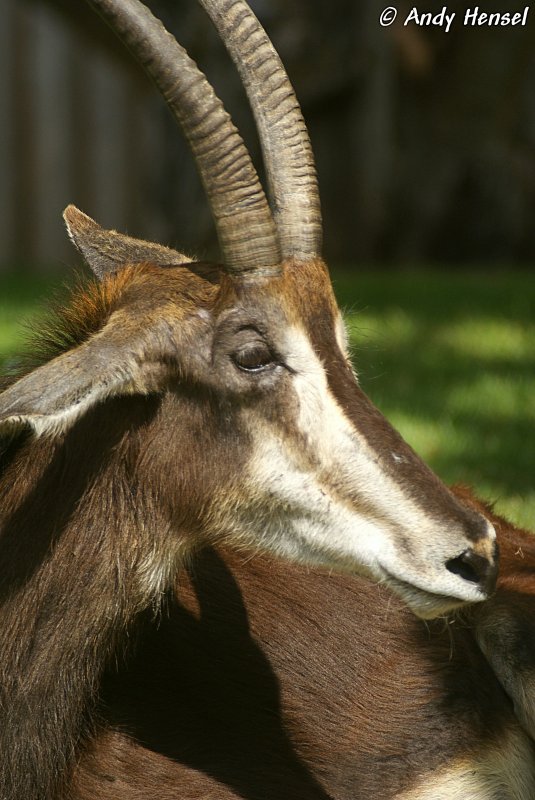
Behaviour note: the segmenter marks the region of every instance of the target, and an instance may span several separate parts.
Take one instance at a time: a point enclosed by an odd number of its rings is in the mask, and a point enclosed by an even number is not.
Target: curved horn
[[[293,256],[304,259],[320,254],[322,242],[322,226],[319,194],[313,154],[306,126],[297,98],[280,59],[266,33],[245,0],[199,0],[217,29],[239,72],[253,110],[262,146],[272,205],[283,257]]]
[[[206,78],[185,51],[164,27],[139,0],[88,0],[132,52],[158,87],[189,142],[210,203],[226,268],[230,272],[238,274],[261,271],[276,272],[280,270],[280,251],[273,219],[262,188],[244,143]]]

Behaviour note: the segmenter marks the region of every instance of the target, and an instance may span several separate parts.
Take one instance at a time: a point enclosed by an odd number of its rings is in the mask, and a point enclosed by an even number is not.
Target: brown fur
[[[143,283],[143,278],[150,269],[149,265],[138,265],[125,268],[111,277],[107,277],[100,281],[80,278],[69,290],[68,295],[48,304],[47,312],[41,321],[37,332],[31,334],[28,344],[26,358],[31,361],[30,368],[35,368],[80,345],[103,327],[118,304],[126,288],[137,282]]]
[[[172,391],[150,396],[117,397],[92,408],[65,434],[34,439],[23,429],[4,438],[0,480],[0,779],[2,800],[51,800],[59,790],[70,763],[91,727],[95,694],[103,668],[121,658],[128,632],[136,626],[136,616],[147,607],[159,607],[160,588],[147,589],[147,559],[162,567],[175,563],[176,532],[198,536],[205,526],[206,498],[215,497],[217,488],[224,484],[227,497],[232,498],[229,465],[239,474],[246,444],[230,407],[200,387],[182,386],[176,395],[176,381],[189,367],[170,363]],[[139,332],[150,337],[151,326],[163,316],[185,338],[193,335],[183,323],[187,315],[213,303],[216,287],[187,268],[160,270],[148,265],[136,265],[102,281],[76,288],[68,304],[56,308],[33,345],[34,355],[9,383],[13,385],[23,374],[74,353],[110,325],[126,343]],[[235,287],[227,281],[218,301],[223,308],[235,300]],[[275,292],[266,295],[265,306],[276,321],[281,316]],[[238,303],[247,309],[246,296]]]
[[[22,367],[11,380],[86,342],[89,338],[103,328],[113,312],[127,305],[136,294],[139,298],[144,294],[151,299],[158,290],[158,286],[164,287],[180,297],[182,306],[187,308],[187,295],[195,285],[192,280],[192,274],[186,265],[178,269],[170,269],[168,275],[154,265],[146,263],[138,263],[128,266],[99,280],[81,277],[70,286],[66,294],[48,302],[44,316],[40,319],[38,331],[29,332],[27,346],[20,359]],[[201,292],[194,302],[202,302],[203,296]],[[200,279],[197,287],[204,287]]]
[[[67,796],[73,800],[101,797],[110,800],[192,800],[212,798],[219,800],[371,800],[388,800],[427,781],[428,791],[440,770],[464,761],[474,768],[495,750],[503,749],[510,735],[525,738],[505,691],[476,643],[480,615],[508,602],[510,587],[514,583],[523,602],[518,620],[535,636],[535,547],[533,537],[495,516],[505,564],[496,597],[456,618],[424,624],[405,610],[388,592],[361,579],[347,579],[262,558],[248,559],[225,551],[206,553],[192,565],[188,582],[181,581],[159,626],[148,625],[136,652],[123,669],[107,673],[101,693],[101,724],[97,735],[84,751]],[[504,796],[490,784],[477,795],[489,800]],[[456,490],[458,497],[489,514],[490,510],[469,497],[465,490]],[[526,773],[534,773],[535,747],[530,762],[525,764]],[[528,666],[535,670],[535,653]],[[501,779],[497,762],[497,786]]]
[[[171,526],[197,527],[186,511],[197,504],[196,487],[189,474],[191,503],[181,504],[182,518],[168,518],[173,501],[164,494],[157,475],[169,469],[168,463],[155,472],[149,458],[159,446],[162,407],[169,405],[164,397],[117,398],[88,412],[72,430],[56,438],[31,439],[24,433],[5,441],[0,482],[0,726],[0,794],[3,800],[50,800],[61,775],[90,725],[90,709],[101,671],[108,660],[120,658],[125,635],[139,611],[161,600],[147,589],[143,571],[149,558],[165,563],[170,546],[164,542]],[[71,303],[55,313],[41,335],[36,352],[41,363],[79,346],[101,329],[127,303],[145,307],[173,301],[172,287],[180,299],[179,309],[184,313],[193,288],[191,277],[158,271],[146,265],[127,269],[100,284],[91,283],[74,291]],[[174,456],[180,469],[180,451],[190,446],[176,425]],[[198,402],[192,415],[193,427],[204,425]],[[149,487],[144,483],[147,471],[153,476]],[[189,293],[184,291],[184,280],[189,280]]]
[[[294,215],[302,205],[304,227],[312,225],[314,248],[305,247],[301,227],[284,212],[278,232],[247,152],[203,75],[144,8],[105,2],[96,5],[148,69],[186,132],[208,191],[228,272],[218,284],[217,268],[201,264],[176,266],[182,254],[103,229],[72,206],[64,212],[70,235],[98,276],[120,273],[74,294],[67,308],[56,313],[19,373],[0,389],[0,640],[0,800],[57,800],[64,792],[70,773],[92,735],[103,674],[128,654],[128,644],[154,616],[189,554],[204,544],[227,539],[346,570],[368,569],[369,554],[357,535],[358,503],[387,540],[374,562],[375,577],[390,580],[415,608],[428,616],[493,590],[497,569],[491,530],[481,537],[482,520],[460,507],[363,397],[335,340],[336,303],[322,261],[279,263],[280,241],[285,253],[316,253],[319,242],[319,204],[310,157],[291,168],[300,188],[287,187],[287,176],[273,184]],[[329,380],[323,428],[293,432],[297,405],[311,400],[300,395],[289,363],[291,326],[297,326],[328,365]],[[393,445],[401,463],[385,502],[379,491],[372,509],[366,489],[347,476],[346,465],[326,460],[321,472],[317,455],[333,417],[337,419],[336,442],[353,442],[362,419],[373,450],[361,459],[362,441],[350,452],[363,471],[377,475],[375,464],[391,465]],[[288,83],[289,112],[269,136],[295,146],[295,131],[285,131],[288,118],[301,128],[298,150],[308,151],[308,141]],[[330,535],[341,517],[348,540],[334,543]],[[282,487],[290,473],[298,475],[294,496],[288,497]],[[272,450],[262,450],[258,429],[267,426]],[[111,796],[106,775],[92,796]],[[294,787],[300,786],[308,771],[305,757]],[[408,509],[401,535],[398,506]],[[276,59],[265,42],[262,49],[273,67]],[[309,790],[321,792],[317,778],[310,776]],[[428,545],[426,531],[442,536]],[[285,443],[282,455],[271,442]],[[347,412],[342,420],[336,402]]]
[[[292,423],[296,402],[289,373],[282,371],[275,391],[269,377],[259,383],[232,367],[230,357],[237,335],[254,327],[276,352],[283,333],[291,324],[312,335],[317,352],[333,358],[328,372],[343,371],[345,392],[353,381],[355,421],[367,405],[334,341],[333,321],[337,310],[325,267],[320,261],[303,264],[287,263],[281,277],[239,284],[224,275],[219,286],[194,265],[164,269],[140,264],[75,292],[69,306],[56,313],[37,346],[39,365],[0,394],[8,420],[0,466],[0,781],[4,800],[52,800],[59,791],[72,763],[94,723],[95,699],[103,670],[118,659],[139,626],[138,615],[157,608],[187,555],[207,542],[230,538],[238,546],[262,546],[256,539],[271,513],[278,521],[286,512],[247,480],[252,436],[258,421],[268,425],[302,464],[300,468],[314,472],[316,455]],[[102,394],[67,425],[35,439],[24,426],[24,419],[58,413],[65,404],[73,407],[104,380]],[[437,517],[466,526],[467,535],[475,540],[480,520],[465,509],[464,518],[445,489],[433,499]],[[104,390],[127,368],[134,376],[111,397]],[[235,535],[234,521],[243,510],[249,526]],[[435,488],[435,479],[420,461],[412,465]],[[376,416],[379,428],[389,430],[387,422]],[[424,506],[430,499],[422,490],[420,500]],[[254,408],[253,429],[246,421]],[[358,506],[358,496],[347,499]],[[346,393],[338,401],[349,403]]]

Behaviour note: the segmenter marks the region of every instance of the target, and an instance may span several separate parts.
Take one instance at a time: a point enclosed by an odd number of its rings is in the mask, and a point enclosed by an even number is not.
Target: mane
[[[133,465],[138,457],[138,440],[129,429],[150,420],[154,404],[136,405],[133,398],[126,398],[108,426],[97,408],[96,419],[83,419],[65,446],[45,437],[34,440],[29,429],[0,440],[0,486],[2,493],[0,595],[0,649],[2,653],[0,668],[0,793],[3,798],[54,798],[83,738],[92,728],[94,695],[101,671],[110,659],[120,657],[122,646],[130,640],[123,632],[132,629],[137,612],[159,599],[156,592],[146,591],[141,577],[145,557],[150,561],[154,540],[140,544],[138,529],[148,530],[154,517],[147,512],[131,480]],[[113,312],[129,300],[130,291],[142,297],[157,268],[146,264],[129,267],[99,283],[92,279],[78,279],[65,300],[54,300],[37,333],[28,340],[27,350],[9,382],[82,344],[103,327]]]
[[[72,285],[65,285],[60,293],[46,302],[43,316],[39,318],[38,331],[31,328],[32,322],[26,322],[26,332],[25,343],[14,368],[1,378],[0,390],[6,388],[22,376],[68,351],[81,345],[105,325],[127,288],[150,274],[154,268],[147,264],[138,264],[131,266],[127,266],[116,273],[106,276],[100,281],[92,277],[87,277],[79,273]]]
[[[65,284],[59,294],[47,300],[39,320],[39,327],[37,331],[32,328],[33,322],[26,322],[25,342],[21,351],[16,356],[16,362],[4,375],[0,375],[0,392],[7,388],[19,378],[59,356],[81,345],[104,326],[113,312],[120,304],[129,289],[145,285],[148,291],[156,274],[162,276],[162,270],[180,267],[181,282],[176,285],[186,300],[188,296],[188,284],[193,278],[203,286],[218,285],[220,280],[220,271],[217,266],[200,262],[169,265],[167,268],[147,262],[142,262],[125,266],[116,272],[98,279],[77,273],[73,284]]]
[[[20,353],[16,355],[15,363],[0,378],[0,393],[28,373],[59,356],[81,345],[104,326],[128,287],[149,276],[153,268],[146,263],[126,267],[100,281],[78,273],[73,284],[64,286],[58,294],[47,301],[42,315],[39,319],[38,329],[33,329],[33,321],[26,321],[24,326],[26,331],[25,342]],[[0,435],[0,478],[28,435],[26,431]]]

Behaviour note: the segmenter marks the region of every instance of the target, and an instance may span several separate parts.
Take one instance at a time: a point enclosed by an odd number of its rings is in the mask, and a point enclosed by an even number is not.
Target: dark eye
[[[235,364],[242,370],[248,372],[259,372],[274,364],[274,357],[269,347],[263,342],[256,342],[256,343],[245,346],[233,354],[232,358]]]

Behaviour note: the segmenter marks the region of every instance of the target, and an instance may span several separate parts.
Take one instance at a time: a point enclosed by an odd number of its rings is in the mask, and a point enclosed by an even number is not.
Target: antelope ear
[[[189,263],[191,259],[175,250],[153,243],[137,239],[109,230],[104,229],[96,222],[73,205],[69,205],[64,211],[63,216],[70,238],[92,271],[100,279],[106,275],[112,274],[127,265],[147,262],[159,266],[168,266]]]
[[[0,434],[14,433],[25,427],[31,427],[38,435],[45,434],[54,435],[68,430],[76,420],[97,404],[109,397],[133,394],[147,394],[162,388],[169,373],[169,367],[164,364],[165,359],[158,357],[155,350],[158,345],[157,337],[151,342],[151,334],[144,333],[144,341],[136,341],[126,335],[124,341],[115,343],[105,330],[75,349],[59,356],[16,381],[0,394]]]
[[[514,597],[508,596],[500,600],[499,594],[482,605],[481,614],[477,614],[475,630],[478,643],[495,674],[512,701],[517,718],[529,735],[535,740],[535,621],[535,603],[532,597]]]

